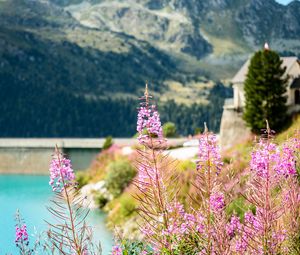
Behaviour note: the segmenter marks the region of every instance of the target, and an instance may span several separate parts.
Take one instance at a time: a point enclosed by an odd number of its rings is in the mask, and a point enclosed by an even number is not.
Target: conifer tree
[[[288,77],[283,77],[286,67],[282,67],[282,61],[277,53],[271,50],[267,46],[266,48],[255,53],[250,62],[248,73],[244,86],[245,97],[246,103],[244,111],[244,120],[254,133],[260,133],[265,125],[265,120],[269,121],[270,125],[275,131],[279,131],[283,126],[286,119],[287,110],[286,103],[287,98],[285,94],[286,92]]]

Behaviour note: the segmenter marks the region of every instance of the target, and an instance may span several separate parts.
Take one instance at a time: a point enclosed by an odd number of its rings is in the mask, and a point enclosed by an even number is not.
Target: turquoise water
[[[47,226],[44,220],[51,220],[52,216],[46,209],[46,205],[48,205],[52,195],[51,188],[48,184],[49,180],[50,179],[46,176],[1,175],[0,176],[0,255],[8,253],[15,255],[18,254],[14,243],[15,235],[15,225],[14,216],[18,208],[27,225],[28,232],[33,233],[36,231],[39,233],[47,229]],[[103,255],[109,255],[113,242],[112,235],[105,227],[105,215],[97,211],[91,211],[87,219],[88,224],[94,228],[94,237],[97,242],[101,241],[103,251]],[[30,236],[29,238],[32,244],[34,237]]]

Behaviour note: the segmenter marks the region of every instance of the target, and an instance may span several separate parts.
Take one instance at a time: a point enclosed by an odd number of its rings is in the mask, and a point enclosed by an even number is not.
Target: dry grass
[[[277,143],[281,143],[283,142],[287,139],[291,137],[295,134],[295,132],[300,130],[300,116],[299,114],[293,117],[292,125],[287,129],[276,136],[275,140]]]
[[[162,101],[173,100],[178,103],[182,103],[187,105],[191,105],[193,103],[206,104],[210,103],[205,99],[208,94],[210,89],[212,88],[214,84],[212,81],[202,82],[192,82],[188,83],[185,85],[179,82],[169,80],[164,83],[168,86],[168,91],[167,91],[162,95],[160,95],[160,100]]]
[[[210,34],[203,30],[201,30],[201,34],[203,34],[206,39],[213,45],[213,53],[215,57],[221,57],[227,55],[241,54],[245,53],[246,49],[232,40],[227,39],[227,40],[223,38],[219,38]]]

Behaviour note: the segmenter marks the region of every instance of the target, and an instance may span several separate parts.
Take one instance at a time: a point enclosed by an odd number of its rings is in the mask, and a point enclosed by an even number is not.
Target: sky
[[[282,4],[287,4],[293,0],[275,0],[278,2]]]

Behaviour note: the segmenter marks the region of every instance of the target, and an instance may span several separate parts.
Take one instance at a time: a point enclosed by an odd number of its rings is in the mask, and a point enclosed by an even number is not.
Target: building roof
[[[250,59],[248,59],[241,68],[236,74],[232,80],[233,83],[244,83],[245,79],[246,81],[246,76],[248,72],[248,70],[250,63]],[[286,71],[285,74],[289,73],[290,68],[292,67],[294,63],[298,61],[298,58],[296,57],[281,57],[281,60],[283,60],[282,66],[284,66],[286,67]]]
[[[296,78],[295,78],[292,83],[291,86],[291,88],[300,88],[300,77]]]

